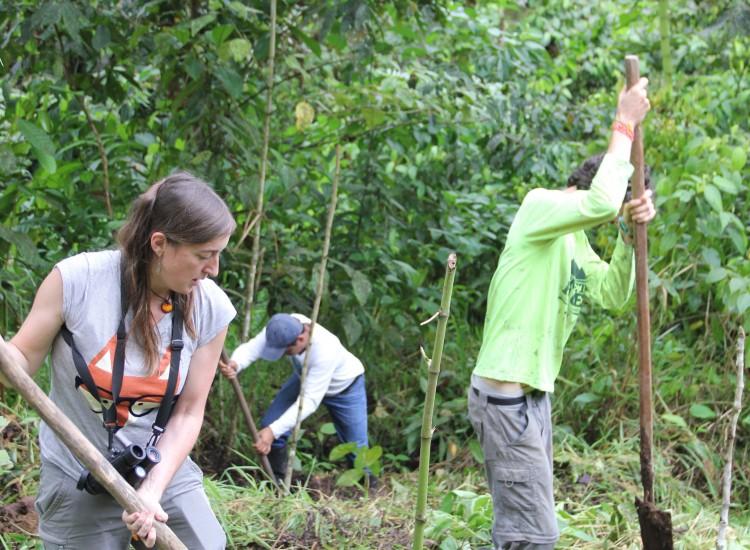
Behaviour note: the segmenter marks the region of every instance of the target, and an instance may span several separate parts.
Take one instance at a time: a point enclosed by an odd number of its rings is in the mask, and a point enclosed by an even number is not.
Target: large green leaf
[[[231,58],[236,62],[241,64],[248,63],[251,58],[253,49],[251,44],[246,38],[237,38],[228,41],[222,45],[222,51],[227,53],[223,54],[224,59]]]
[[[372,290],[372,286],[368,278],[360,271],[354,271],[352,274],[352,286],[355,296],[360,304],[364,306]]]
[[[364,476],[364,472],[360,470],[353,469],[345,471],[337,480],[335,485],[344,487],[356,485]]]
[[[239,99],[242,94],[243,86],[243,80],[241,75],[236,71],[230,67],[225,65],[223,65],[214,69],[214,73],[220,81],[227,92],[235,99]]]
[[[695,403],[690,406],[689,412],[693,417],[706,420],[716,418],[716,413],[710,408],[703,404]]]
[[[24,263],[34,266],[42,266],[43,262],[36,247],[30,237],[26,234],[22,232],[12,230],[4,226],[0,226],[0,238],[16,246],[20,257]]]
[[[343,326],[347,339],[348,344],[352,346],[358,341],[362,334],[363,329],[361,324],[354,313],[350,311],[345,314]]]
[[[329,460],[333,461],[338,460],[342,458],[351,453],[354,453],[357,449],[357,442],[348,442],[346,443],[342,443],[334,447],[331,451],[329,455]]]
[[[715,211],[719,212],[723,212],[723,207],[722,203],[721,194],[717,188],[710,184],[706,184],[704,191],[704,197],[709,204]]]
[[[745,165],[747,160],[747,154],[744,148],[736,147],[732,149],[731,157],[731,161],[732,169],[736,171],[740,171]]]
[[[30,143],[37,158],[46,171],[51,174],[55,173],[57,168],[55,157],[55,148],[50,138],[45,131],[33,123],[25,120],[18,120],[18,126],[25,139]]]
[[[193,19],[190,22],[190,26],[191,34],[195,36],[205,27],[213,22],[216,18],[216,14],[212,13],[209,13]]]

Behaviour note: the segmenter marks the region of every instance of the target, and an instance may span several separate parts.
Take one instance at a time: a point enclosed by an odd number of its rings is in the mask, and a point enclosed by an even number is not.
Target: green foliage
[[[654,106],[645,124],[645,154],[652,167],[659,215],[649,229],[656,420],[655,437],[675,480],[713,497],[716,493],[725,416],[734,394],[734,340],[738,323],[750,331],[750,268],[748,192],[750,132],[749,12],[743,1],[670,3],[670,34],[661,41],[657,2],[557,0],[542,3],[348,0],[340,2],[279,2],[279,35],[260,277],[252,328],[255,333],[274,311],[311,311],[335,146],[343,144],[342,180],[320,321],[366,363],[373,439],[383,445],[386,470],[415,467],[423,389],[418,346],[429,338],[417,325],[437,310],[445,252],[456,249],[461,260],[436,400],[435,458],[454,465],[466,447],[477,462],[482,456],[465,416],[465,391],[478,349],[489,282],[520,199],[534,186],[562,187],[571,168],[588,155],[604,149],[626,53],[639,54]],[[148,2],[11,0],[0,4],[0,334],[11,335],[23,320],[39,283],[56,262],[76,252],[109,247],[135,195],[179,166],[206,178],[228,202],[240,226],[222,260],[220,283],[242,312],[251,246],[240,231],[254,220],[265,98],[269,24],[266,2]],[[553,405],[560,433],[603,444],[621,432],[637,436],[637,388],[634,315],[617,316],[587,308],[568,346]],[[214,386],[197,455],[207,469],[217,471],[251,452],[226,382]],[[457,496],[436,517],[435,536],[459,547],[468,528],[481,543],[487,530],[475,529],[467,498]],[[263,410],[290,371],[284,366],[261,363],[240,379],[255,411]],[[743,503],[750,493],[747,444],[750,414],[744,410],[737,436],[734,499]],[[326,455],[328,438],[309,428],[301,446],[304,467],[317,468],[310,457]],[[619,534],[625,511],[597,503],[589,512]],[[595,248],[607,259],[614,245],[615,229],[606,227],[590,236]],[[566,520],[579,532],[566,543],[585,545],[593,535],[574,513]],[[663,44],[670,48],[671,75],[664,75]],[[227,348],[238,343],[240,322],[232,325]]]
[[[380,475],[382,469],[381,458],[383,454],[383,450],[380,446],[368,447],[358,447],[356,442],[340,443],[332,449],[329,456],[329,460],[333,462],[348,456],[354,456],[354,460],[350,464],[350,468],[343,472],[336,481],[336,485],[346,487],[354,485],[362,485],[369,486],[369,481],[368,472],[376,476]]]

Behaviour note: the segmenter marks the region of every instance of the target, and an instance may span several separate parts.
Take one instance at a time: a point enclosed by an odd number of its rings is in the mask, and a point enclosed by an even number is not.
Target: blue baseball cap
[[[261,358],[271,361],[280,359],[285,353],[287,348],[294,343],[298,336],[302,333],[304,328],[302,322],[291,315],[284,313],[280,313],[272,316],[266,326],[265,332],[266,340],[265,346],[261,352]]]

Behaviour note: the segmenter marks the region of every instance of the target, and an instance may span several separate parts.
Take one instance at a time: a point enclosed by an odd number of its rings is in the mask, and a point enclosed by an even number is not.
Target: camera
[[[160,452],[153,445],[142,446],[133,444],[118,432],[114,438],[120,445],[120,449],[112,449],[108,457],[108,461],[121,476],[132,486],[137,489],[153,467],[160,462],[161,458]],[[93,495],[102,494],[108,492],[88,470],[84,470],[79,479],[76,486],[78,490],[84,490]]]

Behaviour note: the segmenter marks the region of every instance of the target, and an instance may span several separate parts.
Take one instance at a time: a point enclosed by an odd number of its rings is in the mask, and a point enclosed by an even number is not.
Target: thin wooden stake
[[[337,143],[335,151],[335,168],[330,201],[326,223],[322,257],[319,269],[318,281],[311,321],[311,325],[307,345],[305,349],[305,357],[300,378],[300,392],[298,398],[298,407],[296,423],[289,442],[289,456],[284,481],[284,487],[288,491],[291,485],[291,479],[302,417],[302,412],[306,378],[308,373],[309,351],[313,336],[313,332],[316,324],[323,292],[334,216],[336,207],[338,186],[340,177],[341,146]]]
[[[58,436],[60,440],[90,472],[96,479],[127,512],[132,513],[148,508],[136,492],[119,474],[109,462],[38,386],[10,354],[5,344],[0,344],[0,372],[5,375],[10,383],[26,401],[31,406],[36,410],[44,421]],[[165,522],[153,521],[156,532],[156,547],[162,550],[186,550],[186,548]]]
[[[423,546],[424,530],[426,522],[425,514],[428,483],[431,441],[434,430],[432,426],[436,388],[440,371],[446,330],[450,310],[452,291],[456,270],[457,258],[455,253],[451,253],[447,260],[445,277],[434,345],[432,359],[425,358],[428,370],[428,382],[426,391],[421,433],[420,458],[418,484],[418,492],[415,516],[415,526],[412,550],[421,550]]]
[[[731,492],[733,456],[736,437],[736,431],[739,417],[741,413],[744,387],[744,379],[745,333],[744,328],[740,325],[737,346],[737,353],[736,364],[737,382],[734,401],[731,411],[731,418],[725,453],[725,463],[722,478],[722,505],[716,545],[717,550],[726,550],[726,532],[729,522],[729,513]]]

